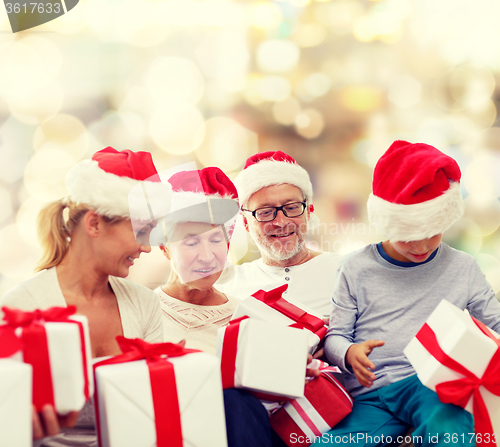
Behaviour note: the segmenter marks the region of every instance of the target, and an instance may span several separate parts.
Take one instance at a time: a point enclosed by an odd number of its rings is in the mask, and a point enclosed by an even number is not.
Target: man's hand
[[[368,388],[372,386],[373,382],[376,378],[372,371],[375,370],[375,366],[368,358],[368,356],[374,348],[382,346],[385,342],[381,340],[369,340],[359,344],[354,344],[350,346],[346,354],[346,361],[352,368],[360,384]]]
[[[42,408],[41,413],[37,413],[35,408],[33,407],[32,415],[33,435],[33,439],[40,439],[46,436],[54,436],[60,432],[61,427],[73,427],[76,423],[80,412],[71,412],[65,416],[58,416],[53,408],[49,403]]]

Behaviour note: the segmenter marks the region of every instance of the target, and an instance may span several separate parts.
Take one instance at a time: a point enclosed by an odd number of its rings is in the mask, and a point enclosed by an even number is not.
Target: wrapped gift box
[[[4,318],[7,324],[0,327],[1,332],[13,331],[20,342],[21,356],[24,362],[30,364],[33,369],[33,402],[38,411],[47,403],[53,404],[58,414],[64,415],[72,411],[78,411],[82,409],[86,401],[93,394],[93,380],[90,362],[91,354],[87,320],[85,316],[73,315],[76,309],[73,305],[67,308],[52,308],[42,311],[26,312],[12,309],[4,308]]]
[[[221,359],[222,378],[224,388],[244,388],[255,392],[290,398],[303,397],[308,347],[308,332],[300,329],[282,326],[251,318],[243,318],[239,320],[232,320],[229,325],[218,329],[217,354]],[[272,399],[271,395],[266,398]]]
[[[320,376],[312,380],[306,385],[303,398],[295,399],[285,403],[279,410],[272,414],[270,420],[271,426],[274,430],[288,446],[309,446],[324,433],[328,431],[352,411],[353,399],[340,383],[336,380],[335,375],[337,368],[326,367],[321,370]]]
[[[32,370],[31,366],[19,361],[8,359],[0,359],[0,446],[17,447],[32,447]]]
[[[281,325],[300,327],[309,330],[308,334],[309,338],[308,343],[310,353],[314,352],[326,334],[327,328],[324,324],[323,319],[305,306],[298,307],[282,298],[283,292],[287,289],[288,285],[286,284],[268,292],[261,290],[257,291],[254,295],[244,299],[239,303],[231,319],[236,319],[246,316]]]
[[[170,416],[164,417],[155,412],[153,393],[159,393],[162,389],[154,389],[147,360],[126,361],[126,355],[123,363],[105,364],[120,359],[120,355],[94,365],[96,389],[96,415],[100,447],[175,447],[179,446],[188,447],[227,447],[225,420],[219,358],[210,354],[197,351],[197,352],[161,360],[162,363],[172,363],[175,376],[173,385],[162,371],[161,381],[176,388],[177,399],[162,398],[159,394],[156,398],[168,404],[171,411],[180,413],[180,438],[176,438],[166,427],[168,422],[176,418]],[[159,441],[155,420],[168,431],[163,436],[166,443]],[[182,347],[173,344],[182,351]],[[174,439],[179,439],[177,444]]]
[[[420,380],[424,385],[437,392],[441,400],[448,403],[456,403],[475,415],[476,433],[484,432],[484,423],[490,421],[494,432],[500,434],[500,396],[489,391],[490,386],[480,386],[474,393],[474,382],[478,382],[479,378],[487,378],[488,385],[495,385],[500,395],[500,344],[497,334],[446,300],[442,300],[421,329],[403,351],[415,369]],[[483,399],[489,415],[477,414],[474,410],[474,399]]]

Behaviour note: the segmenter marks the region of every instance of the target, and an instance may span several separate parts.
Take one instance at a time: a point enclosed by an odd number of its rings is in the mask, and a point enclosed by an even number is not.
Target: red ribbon
[[[322,319],[307,313],[307,312],[285,300],[282,296],[283,292],[288,288],[288,284],[285,284],[268,292],[261,290],[257,291],[252,295],[253,297],[285,315],[296,322],[290,326],[303,329],[307,329],[314,333],[321,339],[326,335],[327,329]]]
[[[230,321],[225,330],[221,355],[221,371],[222,385],[223,389],[234,388],[235,384],[235,374],[236,364],[237,348],[239,333],[240,323],[244,320],[250,317],[244,316]]]
[[[237,348],[240,326],[241,322],[250,317],[244,316],[230,321],[225,330],[221,355],[221,371],[222,385],[223,389],[234,388],[235,386],[236,359],[237,355]],[[289,398],[268,393],[255,391],[247,391],[251,394],[261,400],[272,401],[282,401],[289,400]]]
[[[463,378],[441,383],[436,386],[436,391],[441,402],[454,404],[464,408],[469,400],[473,396],[473,411],[476,436],[477,445],[493,443],[495,438],[491,421],[486,405],[479,389],[482,386],[496,396],[500,396],[500,384],[498,380],[500,372],[500,343],[483,323],[473,318],[475,323],[485,335],[494,340],[498,347],[491,359],[482,377],[478,377],[446,354],[440,347],[435,334],[427,323],[421,328],[416,337],[428,352],[432,355],[442,364],[448,368],[463,375]]]
[[[176,357],[201,351],[191,349],[187,349],[179,345],[171,343],[165,343],[151,344],[140,339],[128,339],[122,336],[117,336],[116,339],[123,354],[111,358],[94,364],[94,376],[96,367],[139,360],[146,360],[150,377],[154,411],[157,442],[157,447],[183,447],[182,431],[174,367],[165,357]],[[99,414],[98,393],[95,393],[95,401],[96,419],[99,445],[102,445]]]
[[[22,349],[24,362],[32,365],[33,371],[33,403],[38,412],[42,407],[47,404],[55,405],[53,386],[46,332],[44,322],[64,322],[78,325],[80,336],[84,378],[84,394],[86,399],[90,398],[90,393],[85,340],[83,323],[68,318],[76,312],[76,306],[69,306],[65,307],[54,307],[44,310],[24,311],[6,307],[2,308],[6,325],[0,326],[0,357],[7,357]],[[17,336],[15,332],[17,328],[22,328],[21,337]]]

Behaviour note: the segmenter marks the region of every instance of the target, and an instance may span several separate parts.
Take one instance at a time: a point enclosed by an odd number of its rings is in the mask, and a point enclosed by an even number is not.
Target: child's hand
[[[320,358],[324,356],[324,346],[314,353],[312,357],[315,359],[316,359]]]
[[[319,369],[316,367],[312,366],[312,364],[313,358],[311,354],[307,354],[307,356],[306,377],[319,377]],[[307,379],[306,382],[307,384]]]
[[[375,368],[375,366],[368,358],[368,356],[374,348],[382,346],[385,342],[381,340],[369,340],[359,344],[354,344],[350,346],[346,354],[346,362],[351,365],[356,376],[361,385],[370,388],[376,377],[372,372]]]

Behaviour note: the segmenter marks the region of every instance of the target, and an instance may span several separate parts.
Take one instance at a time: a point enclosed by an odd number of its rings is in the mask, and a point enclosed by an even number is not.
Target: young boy
[[[500,307],[491,288],[472,257],[441,242],[442,235],[463,213],[463,203],[460,191],[460,170],[456,162],[432,146],[396,140],[379,160],[374,170],[373,191],[368,200],[369,219],[388,240],[368,246],[348,256],[341,264],[336,277],[332,312],[325,347],[327,359],[343,368],[346,386],[355,400],[353,412],[316,443],[323,444],[381,445],[402,442],[409,428],[414,426],[413,441],[415,445],[452,446],[475,444],[472,416],[460,407],[440,402],[436,393],[421,384],[403,350],[442,299],[446,299],[462,309],[468,309],[471,314],[496,331],[500,331]]]

